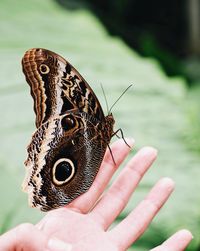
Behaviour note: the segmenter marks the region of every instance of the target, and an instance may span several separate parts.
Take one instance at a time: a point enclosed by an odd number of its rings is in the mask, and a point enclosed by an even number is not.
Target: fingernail
[[[48,243],[48,250],[51,251],[71,251],[72,249],[72,245],[62,241],[56,238],[53,238],[49,240]]]

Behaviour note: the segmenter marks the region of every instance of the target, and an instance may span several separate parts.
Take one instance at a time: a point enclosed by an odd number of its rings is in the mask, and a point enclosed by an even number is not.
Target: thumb
[[[0,251],[14,251],[18,250],[25,251],[69,251],[72,249],[72,246],[58,239],[54,238],[49,239],[49,237],[42,232],[33,225],[28,223],[24,223],[26,224],[22,224],[0,236]]]
[[[0,236],[0,250],[9,251],[19,250],[28,251],[44,251],[46,248],[48,240],[48,238],[44,233],[39,230],[33,225],[28,223],[24,223],[11,230]]]

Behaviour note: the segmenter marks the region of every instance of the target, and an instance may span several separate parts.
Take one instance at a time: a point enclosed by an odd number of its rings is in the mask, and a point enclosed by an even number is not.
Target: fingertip
[[[155,191],[156,191],[156,193],[158,192],[161,197],[162,194],[165,198],[166,195],[167,197],[170,196],[170,195],[173,191],[175,187],[175,183],[174,182],[171,178],[167,177],[164,177],[160,179],[156,184],[151,191],[152,191],[154,195]],[[151,195],[151,192],[150,193]]]
[[[121,164],[121,163],[129,153],[134,144],[134,139],[130,138],[127,138],[123,139],[119,139],[111,144],[111,147],[107,148],[106,152],[104,156],[103,162],[102,162],[103,164],[108,163],[112,165],[113,165],[113,158],[114,156],[114,161],[116,162],[117,166]],[[113,154],[113,157],[112,156]]]
[[[178,234],[182,237],[189,239],[187,240],[192,240],[194,237],[191,232],[187,229],[182,229],[178,231]]]
[[[141,150],[143,153],[151,155],[155,160],[158,154],[158,150],[155,148],[151,146],[146,146],[141,149]]]
[[[114,147],[120,145],[120,146],[123,145],[123,146],[126,145],[127,147],[127,145],[132,148],[134,146],[135,142],[134,138],[128,137],[126,138],[121,138],[112,143],[111,147],[113,148]]]
[[[123,140],[122,138],[123,142],[124,140],[126,144],[127,143],[130,148],[134,148],[133,147],[135,143],[135,142],[134,138],[129,137],[131,138],[126,138]]]
[[[149,168],[153,162],[154,162],[157,157],[157,149],[154,148],[150,146],[146,146],[142,148],[137,152],[137,153],[133,159],[135,159],[136,156],[137,161],[139,161],[141,163],[145,163],[148,165],[144,165],[144,166]],[[140,166],[139,164],[139,168],[141,168]]]
[[[162,178],[157,182],[161,184],[160,185],[166,189],[167,188],[172,191],[173,191],[175,187],[175,183],[173,179],[169,177],[164,177]]]
[[[185,250],[185,249],[193,238],[193,237],[192,233],[189,230],[185,229],[181,229],[183,230],[180,230],[174,234],[168,239],[159,246],[150,250],[151,251],[161,251],[176,250],[178,251]]]
[[[147,195],[147,199],[151,201],[159,209],[162,207],[169,197],[173,191],[174,189],[174,182],[171,178],[165,177],[163,178],[161,178],[154,186],[151,190],[149,194]]]

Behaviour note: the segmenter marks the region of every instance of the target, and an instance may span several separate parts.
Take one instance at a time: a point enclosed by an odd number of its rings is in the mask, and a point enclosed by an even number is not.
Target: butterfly
[[[114,123],[114,119],[111,113],[105,116],[98,100],[92,89],[80,74],[67,60],[55,53],[45,49],[35,48],[27,51],[22,60],[22,67],[27,81],[30,86],[31,94],[34,101],[34,109],[36,116],[36,130],[27,149],[28,156],[25,162],[26,170],[26,176],[23,183],[23,190],[27,192],[29,197],[29,203],[32,207],[36,207],[43,211],[47,211],[53,209],[66,205],[89,189],[93,182],[99,169],[107,147],[114,133],[113,129]]]

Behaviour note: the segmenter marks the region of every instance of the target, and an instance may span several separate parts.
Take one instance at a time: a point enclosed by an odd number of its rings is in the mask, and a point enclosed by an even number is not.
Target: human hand
[[[93,250],[100,251],[118,251],[127,250],[130,245],[140,237],[159,210],[167,200],[174,188],[174,184],[172,180],[168,178],[164,178],[158,181],[146,197],[125,219],[112,229],[108,229],[118,215],[123,210],[142,177],[154,161],[157,155],[156,150],[150,147],[146,147],[140,150],[127,164],[107,191],[102,195],[111,178],[116,170],[128,154],[129,149],[122,140],[119,140],[112,145],[112,151],[116,164],[114,164],[109,151],[107,151],[98,174],[94,182],[89,191],[79,197],[67,206],[62,208],[50,211],[46,215],[40,222],[35,225],[25,223],[11,230],[0,237],[0,251],[12,251],[16,250],[31,251],[93,251]],[[178,232],[161,245],[152,250],[155,251],[182,251],[188,244],[192,238],[191,232],[183,230]],[[133,143],[127,140],[129,145]]]

